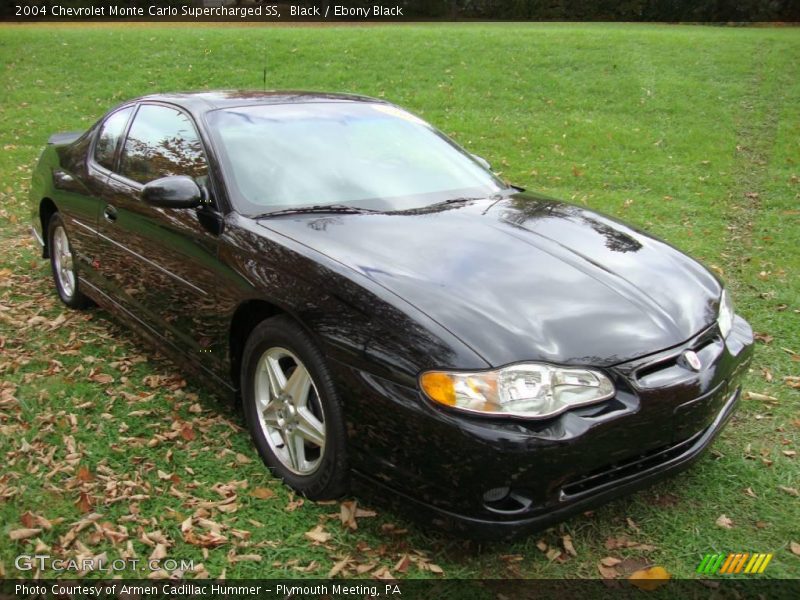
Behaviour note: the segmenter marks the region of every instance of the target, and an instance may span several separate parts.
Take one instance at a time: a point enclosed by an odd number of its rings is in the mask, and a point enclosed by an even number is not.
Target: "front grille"
[[[714,364],[724,349],[724,341],[720,336],[716,328],[710,328],[682,347],[639,361],[633,361],[633,378],[639,388],[644,389],[661,388],[682,381],[695,378],[697,374],[681,362],[681,356],[687,350],[693,350],[701,360],[704,370]]]
[[[562,487],[562,491],[565,496],[581,495],[610,483],[620,480],[668,461],[682,454],[695,443],[697,439],[705,433],[705,429],[678,443],[660,447],[628,460],[605,465],[573,481]]]

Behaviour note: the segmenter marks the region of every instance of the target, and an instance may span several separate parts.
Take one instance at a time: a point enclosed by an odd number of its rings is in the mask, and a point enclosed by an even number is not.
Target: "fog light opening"
[[[518,493],[513,491],[507,486],[488,489],[483,495],[484,507],[488,510],[495,513],[510,514],[520,513],[525,511],[531,506],[532,502],[530,499]]]

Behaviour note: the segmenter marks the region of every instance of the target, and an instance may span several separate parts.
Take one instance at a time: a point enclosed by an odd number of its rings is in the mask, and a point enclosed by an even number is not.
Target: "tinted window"
[[[142,184],[163,177],[173,175],[186,175],[194,177],[204,177],[207,172],[207,165],[197,133],[191,121],[183,113],[171,108],[152,105],[143,105],[137,111],[125,142],[121,158],[119,173]]]
[[[95,160],[101,165],[109,169],[113,169],[113,163],[116,150],[119,142],[122,136],[133,107],[129,107],[120,110],[114,113],[107,118],[103,124],[99,134],[95,148]]]
[[[228,184],[238,208],[246,214],[262,213],[268,210],[316,204],[348,203],[366,208],[385,210],[412,209],[458,197],[484,197],[500,192],[504,185],[465,152],[427,124],[403,110],[383,104],[351,103],[301,104],[251,106],[213,111],[208,116],[212,134],[216,137],[231,178]]]

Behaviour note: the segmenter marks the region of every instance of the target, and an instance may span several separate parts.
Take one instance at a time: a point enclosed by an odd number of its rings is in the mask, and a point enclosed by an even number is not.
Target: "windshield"
[[[504,189],[503,183],[442,134],[414,116],[391,105],[349,102],[251,106],[213,111],[206,117],[226,168],[226,184],[240,213],[253,215],[290,208],[335,204],[375,210],[404,210],[417,208],[455,198],[492,196]]]

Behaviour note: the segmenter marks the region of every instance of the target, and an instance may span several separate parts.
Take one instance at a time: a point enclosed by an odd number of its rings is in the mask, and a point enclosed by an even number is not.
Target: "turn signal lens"
[[[439,403],[449,406],[455,406],[456,402],[456,397],[455,390],[452,379],[447,373],[441,372],[427,372],[422,375],[420,379],[421,386],[426,394],[433,400]]]
[[[523,363],[491,371],[477,372],[459,372],[429,371],[420,375],[420,385],[425,394],[434,402],[469,412],[500,416],[506,415],[538,419],[552,417],[574,407],[600,402],[614,395],[615,389],[609,378],[601,372],[584,368],[562,367],[539,363]]]

